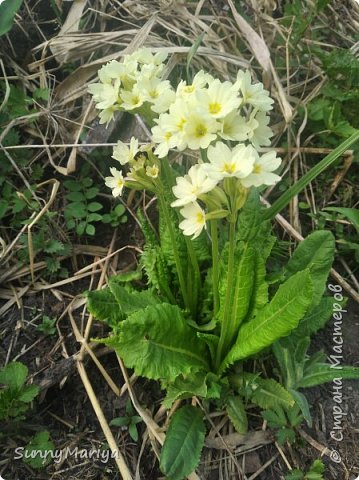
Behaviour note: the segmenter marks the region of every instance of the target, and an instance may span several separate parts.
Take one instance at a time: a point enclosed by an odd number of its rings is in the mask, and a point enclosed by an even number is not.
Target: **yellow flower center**
[[[164,136],[164,139],[168,141],[172,136],[172,133],[170,132],[166,132]]]
[[[131,102],[134,106],[135,105],[139,103],[139,97],[136,95],[132,97]]]
[[[185,89],[183,89],[185,93],[191,93],[193,92],[195,88],[194,85],[189,85],[185,87],[183,88]]]
[[[196,222],[201,225],[205,222],[205,217],[203,213],[202,212],[198,212],[196,215]]]
[[[124,184],[124,181],[122,179],[118,179],[117,182],[117,187],[121,188]]]
[[[220,112],[222,108],[221,104],[217,102],[214,102],[209,104],[209,112],[212,114],[216,114]]]
[[[156,98],[157,98],[159,94],[157,90],[153,90],[149,92],[150,97],[155,99]]]
[[[178,122],[177,125],[176,125],[179,130],[183,130],[184,124],[186,123],[186,119],[185,118],[181,118]]]
[[[200,123],[196,126],[195,131],[195,136],[198,138],[204,137],[207,133],[207,128],[204,124]]]
[[[253,171],[253,173],[258,174],[262,172],[262,167],[259,165],[255,165]]]
[[[234,173],[236,168],[234,163],[225,163],[223,169],[223,171],[229,174],[233,174]]]

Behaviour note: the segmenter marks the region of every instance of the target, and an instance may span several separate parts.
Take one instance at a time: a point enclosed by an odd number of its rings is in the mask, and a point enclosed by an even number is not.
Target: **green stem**
[[[178,249],[174,228],[169,209],[170,208],[168,203],[163,192],[163,185],[161,191],[160,198],[162,210],[164,213],[165,219],[169,232],[171,239],[174,256],[178,278],[179,280],[180,288],[185,307],[188,310],[192,311],[188,296],[187,287],[181,261],[180,255]],[[171,171],[169,163],[167,158],[163,158],[161,163],[165,181],[168,188],[172,187],[174,182],[173,179],[173,175]]]
[[[161,204],[161,209],[164,215],[165,220],[169,233],[171,240],[173,251],[180,288],[185,307],[189,310],[189,305],[185,280],[182,268],[181,260],[177,246],[176,238],[172,222],[168,208],[169,208],[162,190],[159,195],[159,199]]]
[[[199,266],[196,254],[191,239],[185,237],[186,244],[191,263],[193,273],[193,277],[191,276],[190,280],[187,285],[188,289],[188,295],[191,300],[191,312],[194,319],[196,316],[198,305],[198,296],[201,285],[201,281],[200,272]],[[191,271],[188,267],[188,271],[191,272]]]
[[[235,255],[235,236],[236,222],[234,218],[231,217],[229,231],[229,242],[228,265],[227,281],[223,320],[222,321],[220,337],[217,350],[216,363],[218,369],[222,359],[222,352],[226,350],[230,345],[232,339],[231,318],[232,292],[234,275]]]
[[[212,248],[212,263],[213,285],[214,307],[213,317],[215,317],[218,311],[219,307],[219,260],[218,237],[218,221],[213,219],[210,223],[211,232]]]

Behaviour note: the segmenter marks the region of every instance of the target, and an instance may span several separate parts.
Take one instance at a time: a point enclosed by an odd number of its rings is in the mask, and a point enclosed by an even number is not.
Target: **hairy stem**
[[[217,350],[216,363],[218,368],[222,360],[222,355],[230,345],[232,340],[232,330],[231,325],[232,317],[231,319],[232,311],[231,307],[232,303],[232,293],[234,273],[234,267],[235,261],[234,257],[235,249],[235,235],[236,223],[235,219],[231,218],[229,229],[229,243],[228,264],[227,283],[223,319],[222,321],[220,337]]]
[[[219,262],[218,239],[218,220],[211,220],[210,224],[212,245],[212,263],[213,285],[214,307],[213,317],[215,317],[218,311],[219,307],[219,290],[218,292],[219,284]]]

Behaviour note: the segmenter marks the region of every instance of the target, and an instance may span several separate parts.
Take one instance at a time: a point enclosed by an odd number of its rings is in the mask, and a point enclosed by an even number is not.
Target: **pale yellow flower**
[[[220,127],[220,124],[212,117],[200,111],[195,111],[189,114],[184,125],[183,143],[189,147],[189,148],[194,150],[207,148],[212,141],[216,139],[217,135],[216,134]]]
[[[122,172],[111,166],[110,171],[112,175],[113,176],[105,177],[105,185],[110,188],[112,189],[112,194],[115,198],[116,197],[123,194],[122,193],[125,183],[124,176],[123,178]]]
[[[210,163],[203,164],[203,168],[207,171],[209,177],[219,181],[227,177],[232,177],[243,178],[247,176],[252,172],[255,159],[255,151],[253,147],[249,145],[239,144],[232,151],[227,145],[222,142],[218,142],[213,146],[209,146],[207,154]]]
[[[211,191],[216,185],[218,181],[209,178],[204,168],[203,169],[204,164],[196,164],[189,169],[188,174],[182,177],[177,177],[176,184],[172,189],[174,194],[178,199],[171,203],[171,207],[177,207],[186,205],[186,204],[195,202],[201,194]]]
[[[263,185],[272,185],[278,182],[282,178],[278,175],[273,173],[280,165],[281,159],[276,156],[276,152],[272,151],[264,154],[260,157],[256,153],[255,164],[254,162],[252,173],[245,177],[246,178],[241,178],[241,182],[244,187],[248,188],[252,186],[257,187]]]
[[[183,230],[184,235],[190,236],[193,235],[192,240],[199,236],[203,229],[206,228],[205,213],[198,203],[190,203],[192,204],[187,204],[184,208],[180,210],[181,215],[185,218],[179,225],[180,229]]]
[[[200,90],[195,94],[199,105],[210,115],[215,118],[222,118],[238,108],[241,102],[237,92],[231,88],[234,86],[228,81],[222,83],[218,78],[210,83],[207,89]]]
[[[139,150],[138,145],[138,141],[135,137],[131,137],[129,146],[122,142],[123,141],[118,141],[116,146],[114,147],[113,152],[112,158],[117,160],[123,165],[133,161],[135,157]]]

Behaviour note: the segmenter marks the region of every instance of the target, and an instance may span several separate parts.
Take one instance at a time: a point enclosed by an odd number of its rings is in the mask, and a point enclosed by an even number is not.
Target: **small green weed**
[[[129,434],[133,441],[138,442],[138,437],[137,424],[143,421],[141,417],[136,415],[130,400],[128,400],[126,404],[126,415],[122,417],[117,417],[113,419],[110,423],[111,426],[121,427],[122,428],[128,430]]]

